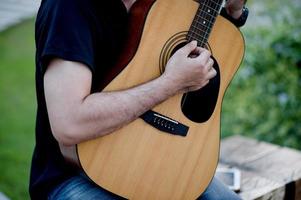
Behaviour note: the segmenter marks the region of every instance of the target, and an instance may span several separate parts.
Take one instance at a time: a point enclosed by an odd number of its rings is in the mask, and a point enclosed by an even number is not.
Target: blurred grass
[[[29,178],[29,172],[31,159],[34,143],[34,132],[35,112],[36,102],[35,104],[34,73],[34,50],[34,20],[28,20],[20,24],[5,31],[0,33],[0,173],[0,190],[10,198],[14,200],[30,199],[27,191]]]

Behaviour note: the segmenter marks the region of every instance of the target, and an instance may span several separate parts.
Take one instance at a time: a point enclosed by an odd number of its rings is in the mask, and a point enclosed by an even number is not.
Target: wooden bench
[[[219,167],[235,167],[241,169],[241,189],[239,193],[240,197],[247,200],[252,199],[261,199],[265,200],[269,199],[274,200],[301,200],[301,153],[296,150],[271,144],[240,136],[233,136],[222,140]]]

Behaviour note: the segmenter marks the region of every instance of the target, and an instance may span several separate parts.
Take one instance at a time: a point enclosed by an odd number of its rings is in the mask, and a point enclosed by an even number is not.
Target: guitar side
[[[222,17],[218,17],[209,39],[209,45],[212,53],[219,65],[221,77],[219,93],[214,111],[209,120],[203,123],[196,123],[186,118],[181,111],[181,103],[182,95],[177,95],[157,106],[153,110],[190,126],[186,137],[176,136],[160,132],[139,119],[109,135],[77,145],[77,150],[81,165],[85,172],[94,182],[108,190],[129,199],[195,199],[205,190],[212,178],[218,161],[220,136],[220,117],[222,101],[225,91],[240,64],[244,51],[244,44],[242,35],[233,25]],[[151,80],[160,76],[160,55],[163,47],[173,35],[188,30],[198,7],[198,3],[191,0],[157,0],[152,6],[148,14],[138,48],[134,56],[120,74],[105,87],[104,91],[114,91],[129,88]]]

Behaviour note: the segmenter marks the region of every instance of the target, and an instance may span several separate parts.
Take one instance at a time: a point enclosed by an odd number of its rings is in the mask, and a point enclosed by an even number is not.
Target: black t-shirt
[[[33,156],[32,163],[30,181],[30,192],[31,198],[40,200],[46,199],[49,192],[57,185],[75,174],[65,162],[63,157],[60,152],[58,144],[52,134],[49,122],[46,106],[44,92],[43,79],[44,73],[50,60],[56,57],[71,61],[75,61],[83,63],[92,71],[92,90],[96,90],[98,84],[103,80],[107,73],[109,68],[116,62],[116,58],[119,53],[126,36],[127,18],[127,12],[121,0],[43,0],[37,16],[35,37],[36,41],[36,87],[37,99],[36,136],[36,144]]]

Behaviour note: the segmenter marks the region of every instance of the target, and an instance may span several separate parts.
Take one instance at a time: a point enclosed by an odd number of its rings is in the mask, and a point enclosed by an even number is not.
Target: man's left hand
[[[244,6],[246,2],[246,0],[227,0],[226,3],[225,7],[228,14],[234,18],[234,19],[238,19],[242,14],[242,11]]]

